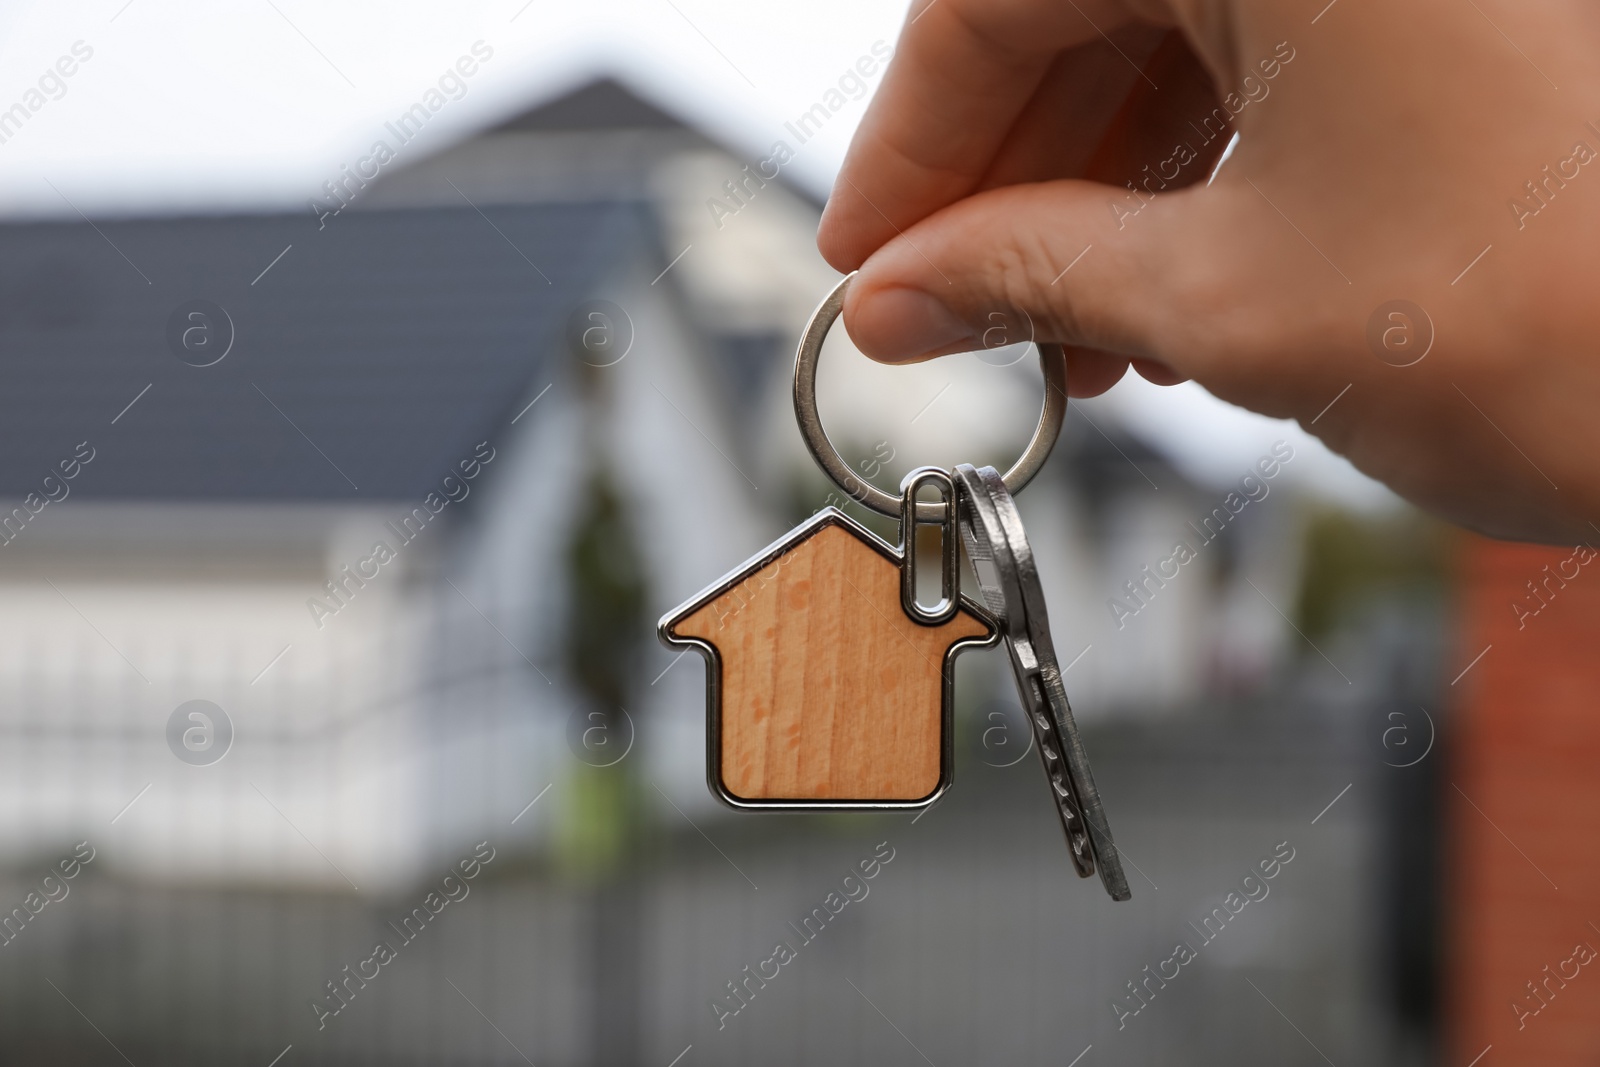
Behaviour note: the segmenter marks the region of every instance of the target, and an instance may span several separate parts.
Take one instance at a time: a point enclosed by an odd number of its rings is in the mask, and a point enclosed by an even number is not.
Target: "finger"
[[[1119,41],[1130,41],[1137,31],[1144,39],[1119,45],[1128,55],[1150,55],[1137,71],[1106,41],[1096,41],[1059,58],[1016,123],[978,188],[1069,178],[1085,178],[1119,186],[1145,177],[1141,169],[1167,159],[1178,141],[1199,142],[1189,123],[1196,116],[1210,115],[1218,102],[1208,73],[1181,32],[1131,26],[1117,35]],[[1205,145],[1194,163],[1181,175],[1167,178],[1170,185],[1182,186],[1207,177],[1227,138]]]
[[[1081,174],[1065,174],[1058,177],[1081,177],[1120,186],[1146,182],[1154,170],[1167,187],[1180,188],[1207,178],[1226,144],[1233,128],[1201,131],[1193,125],[1195,116],[1213,116],[1220,103],[1210,73],[1181,31],[1169,31],[1144,66],[1145,77],[1135,82],[1117,114],[1111,120],[1095,154]],[[1195,158],[1172,174],[1162,165],[1173,156],[1173,148],[1179,143],[1195,147]]]
[[[1127,358],[1110,353],[1073,347],[1066,349],[1068,390],[1068,397],[1086,399],[1100,395],[1116,385],[1126,373],[1130,362]]]
[[[972,192],[1059,54],[1122,27],[1130,18],[1115,0],[1078,0],[1066,5],[1027,0],[936,0],[912,16],[903,30],[895,57],[855,136],[824,216],[818,242],[826,259],[841,270],[853,269],[874,249],[927,214]]]
[[[1071,346],[1065,346],[1067,358],[1067,395],[1085,400],[1100,395],[1122,380],[1128,370],[1128,356]],[[901,361],[903,363],[922,363],[946,355],[954,355],[958,352],[975,352],[982,347],[978,339],[967,339],[951,346]],[[1178,378],[1166,370],[1166,375],[1174,381],[1157,381],[1158,386],[1173,386],[1187,379]],[[1161,367],[1157,363],[1141,360],[1147,366]],[[1149,375],[1141,368],[1138,373]]]
[[[980,160],[969,161],[980,176],[966,192],[1020,183],[1086,176],[1087,169],[1098,153],[1109,128],[1142,78],[1141,70],[1128,61],[1130,57],[1146,57],[1165,32],[1136,24],[1117,31],[1114,41],[1099,38],[1056,56],[1027,103],[1013,122],[985,170]],[[925,214],[944,206],[945,202],[929,203]]]
[[[849,335],[864,353],[882,361],[897,362],[980,345],[1029,337],[1162,364],[1175,377],[1192,376],[1205,347],[1222,343],[1205,325],[1227,309],[1201,294],[1225,291],[1237,234],[1213,190],[1200,187],[1140,201],[1091,182],[1063,181],[985,191],[947,207],[885,245],[863,265],[847,297],[844,312]],[[1026,318],[1027,327],[1002,335],[995,332],[1008,313]],[[1127,216],[1129,202],[1139,207],[1136,215]]]
[[[1146,380],[1156,385],[1169,386],[1180,384],[1190,379],[1178,374],[1165,364],[1151,359],[1138,358],[1130,361],[1135,371]]]
[[[1090,398],[1106,392],[1125,376],[1130,364],[1128,356],[1069,345],[1064,347],[1067,371],[1068,395],[1073,398]],[[958,341],[897,361],[903,363],[925,362],[941,356],[995,348],[997,344],[986,344],[981,336],[965,336]],[[1159,364],[1140,360],[1148,367],[1160,368]],[[1166,373],[1175,380],[1157,384],[1174,384],[1181,379]],[[1016,324],[1026,330],[1027,323],[1020,321]],[[892,291],[887,296],[891,302],[896,298]],[[1000,344],[1009,343],[1009,338],[1002,338]],[[1031,332],[1024,332],[1019,335],[1031,337]]]

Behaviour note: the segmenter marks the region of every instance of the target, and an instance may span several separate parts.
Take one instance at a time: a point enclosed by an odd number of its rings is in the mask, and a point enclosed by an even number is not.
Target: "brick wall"
[[[1444,977],[1448,1007],[1445,1064],[1465,1067],[1486,1050],[1479,1067],[1586,1065],[1600,1063],[1600,927],[1600,558],[1590,552],[1474,541],[1465,547],[1459,657],[1450,677],[1484,653],[1449,690],[1457,707],[1444,809],[1449,855],[1445,886],[1448,932]]]

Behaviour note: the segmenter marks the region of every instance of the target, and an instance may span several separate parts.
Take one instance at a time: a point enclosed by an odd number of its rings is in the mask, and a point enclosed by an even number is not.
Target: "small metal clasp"
[[[953,618],[960,605],[956,490],[951,474],[937,467],[920,467],[910,472],[901,483],[901,592],[903,608],[913,620],[926,625],[939,625]],[[924,608],[917,598],[916,560],[917,494],[925,484],[934,484],[941,497],[944,515],[936,520],[941,528],[941,599],[932,609]]]

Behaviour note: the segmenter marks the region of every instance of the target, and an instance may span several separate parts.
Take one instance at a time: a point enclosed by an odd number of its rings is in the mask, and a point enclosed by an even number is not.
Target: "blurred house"
[[[129,861],[168,874],[294,876],[331,883],[402,877],[484,812],[518,807],[556,777],[576,704],[560,653],[565,541],[593,470],[604,468],[630,505],[655,609],[667,607],[753,553],[799,517],[838,497],[802,452],[788,407],[788,355],[810,310],[836,279],[812,245],[818,208],[778,179],[765,182],[700,133],[614,82],[602,79],[359,189],[350,182],[299,214],[7,225],[0,248],[7,437],[0,482],[14,519],[3,549],[11,604],[11,729],[52,724],[21,747],[1,830],[17,849],[122,815]],[[1073,415],[1057,457],[1022,502],[1045,561],[1062,648],[1083,716],[1172,709],[1203,684],[1258,685],[1282,650],[1282,627],[1265,600],[1287,603],[1295,569],[1292,506],[1258,504],[1170,582],[1147,572],[1222,505],[1222,493],[1192,484],[1103,413]],[[911,369],[875,367],[834,343],[821,386],[831,432],[882,485],[920,462],[1006,462],[1032,428],[1039,378],[1021,347]],[[640,682],[638,714],[662,724],[655,759],[683,801],[699,806],[700,666],[691,661],[657,685]],[[169,758],[164,732],[170,712],[190,698],[220,705],[242,742],[233,757],[201,772]],[[80,451],[93,456],[72,480],[41,481]],[[89,784],[54,796],[61,759]],[[532,814],[514,832],[538,834],[543,818]],[[650,678],[673,661],[651,649]],[[398,757],[415,741],[428,761]]]
[[[433,978],[470,971],[471,1006],[558,1063],[666,1062],[690,1041],[709,1062],[883,1059],[906,1050],[841,980],[877,968],[916,991],[910,1025],[983,1054],[1058,1055],[1063,1012],[1086,1043],[1114,1040],[1112,997],[1283,834],[1314,843],[1253,932],[1206,958],[1215,977],[1130,1041],[1153,1061],[1207,1048],[1312,1058],[1236,978],[1254,974],[1304,1025],[1347,1026],[1333,1053],[1367,1057],[1386,1037],[1362,986],[1370,816],[1351,799],[1312,831],[1302,826],[1355,772],[1352,733],[1383,682],[1307,654],[1292,626],[1302,569],[1300,502],[1255,466],[1218,485],[1197,483],[1102,403],[1074,403],[1052,461],[1019,499],[1042,569],[1073,706],[1092,727],[1109,812],[1141,873],[1136,906],[1108,913],[1091,885],[1072,885],[1035,767],[990,761],[986,711],[1014,701],[1002,654],[963,659],[959,679],[963,779],[926,822],[724,819],[703,785],[703,667],[654,645],[653,620],[829,502],[894,533],[824,482],[798,440],[788,393],[791,349],[811,309],[837,280],[812,244],[820,206],[778,178],[754,182],[739,154],[612,80],[599,79],[363,186],[345,182],[296,214],[42,222],[0,226],[0,596],[10,609],[0,624],[0,854],[16,871],[84,838],[100,850],[94,872],[119,881],[39,940],[101,994],[87,1012],[136,1051],[167,1050],[180,1029],[196,1062],[278,1051],[288,1025],[305,1061],[511,1062],[499,1039]],[[901,369],[869,364],[835,331],[818,386],[830,434],[861,474],[888,488],[921,463],[1009,463],[1031,432],[1042,393],[1037,369],[1020,346]],[[779,922],[820,900],[816,871],[854,862],[859,838],[908,840],[899,906],[811,957],[780,1012],[709,1049],[707,1002]],[[451,922],[461,931],[323,1035],[304,1005],[437,871],[487,838],[516,873]],[[584,774],[636,740],[633,774],[667,801],[647,843],[658,869],[596,888],[542,877],[550,846],[594,830]],[[1289,691],[1302,653],[1344,704],[1244,700]],[[0,971],[8,1003],[53,1004],[66,1048],[80,1023],[33,980]],[[161,1012],[128,992],[148,957],[162,960]],[[221,710],[206,724],[181,709],[199,699]],[[1223,697],[1237,724],[1197,714]]]

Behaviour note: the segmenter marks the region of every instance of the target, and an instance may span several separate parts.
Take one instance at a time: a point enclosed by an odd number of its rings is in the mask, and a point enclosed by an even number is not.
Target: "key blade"
[[[1079,810],[1085,822],[1102,883],[1113,900],[1124,901],[1131,899],[1131,890],[1121,863],[1121,855],[1115,844],[1105,816],[1102,799],[1094,780],[1085,748],[1073,717],[1057,665],[1053,662],[1041,674],[1041,681],[1056,724],[1068,770],[1068,777],[1077,795]]]
[[[1038,741],[1040,756],[1076,870],[1082,878],[1097,872],[1113,900],[1130,900],[1131,894],[1065,690],[1050,634],[1042,587],[1018,509],[995,468],[960,465],[955,471],[964,541],[982,555],[973,559],[975,572],[980,558],[992,569],[993,590],[979,575],[987,603],[992,597],[1005,607],[994,611],[1000,617],[1019,692]]]
[[[1087,831],[1087,825],[1072,782],[1070,765],[1062,756],[1065,747],[1039,672],[1025,665],[1014,653],[1012,659],[1019,696],[1027,712],[1034,734],[1042,768],[1060,819],[1074,868],[1079,877],[1087,878],[1096,872],[1094,841]]]

